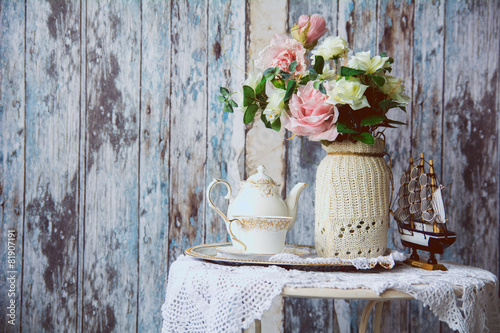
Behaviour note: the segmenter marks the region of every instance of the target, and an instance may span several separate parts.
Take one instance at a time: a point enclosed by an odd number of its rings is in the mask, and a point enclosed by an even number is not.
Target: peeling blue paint
[[[179,248],[179,244],[177,243],[177,239],[175,238],[171,238],[170,241],[169,250],[171,250],[171,251],[175,249],[178,249]]]
[[[198,48],[194,50],[191,56],[193,60],[197,62],[201,62],[205,60],[206,60],[206,54],[204,50],[200,48]]]
[[[218,149],[218,138],[215,136],[214,135],[211,139],[211,144],[212,148],[216,149],[217,147]]]

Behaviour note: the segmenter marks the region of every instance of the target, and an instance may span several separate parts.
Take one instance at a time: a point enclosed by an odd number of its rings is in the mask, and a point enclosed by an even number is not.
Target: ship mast
[[[413,230],[415,228],[414,223],[414,214],[412,213],[410,213],[410,225]],[[410,169],[409,173],[410,175],[412,168],[413,170],[413,159],[414,158],[410,157],[410,166],[409,171]]]

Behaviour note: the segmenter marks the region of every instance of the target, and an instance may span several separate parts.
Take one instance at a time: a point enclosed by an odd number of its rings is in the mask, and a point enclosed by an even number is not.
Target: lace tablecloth
[[[445,262],[448,271],[427,271],[405,265],[398,265],[390,270],[380,269],[346,272],[312,272],[286,269],[275,266],[230,266],[215,264],[192,258],[181,256],[171,265],[168,279],[165,303],[162,307],[163,321],[162,333],[173,332],[239,332],[243,328],[248,328],[253,321],[261,318],[263,313],[271,307],[272,300],[282,292],[283,287],[321,287],[341,289],[354,289],[359,288],[370,289],[379,294],[390,289],[407,293],[427,306],[443,321],[453,329],[462,332],[500,332],[500,320],[498,306],[498,279],[493,273],[478,268]],[[486,284],[494,285],[494,288],[486,289]],[[456,296],[457,290],[461,296]]]

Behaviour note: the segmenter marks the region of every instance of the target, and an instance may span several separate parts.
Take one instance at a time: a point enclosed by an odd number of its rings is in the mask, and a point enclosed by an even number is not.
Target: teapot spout
[[[297,216],[298,200],[299,197],[303,189],[307,187],[310,184],[304,183],[297,183],[289,193],[285,201],[286,204],[288,208],[289,216],[293,218],[292,223],[290,223],[288,230],[291,230],[295,222]]]

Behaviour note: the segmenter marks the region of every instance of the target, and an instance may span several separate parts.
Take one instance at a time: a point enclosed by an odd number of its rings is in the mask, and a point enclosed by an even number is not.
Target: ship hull
[[[438,254],[442,254],[444,250],[455,242],[456,238],[456,233],[449,231],[438,233],[414,229],[409,226],[404,225],[400,225],[399,230],[401,237],[402,244],[406,247],[408,247],[419,250],[422,250]]]

